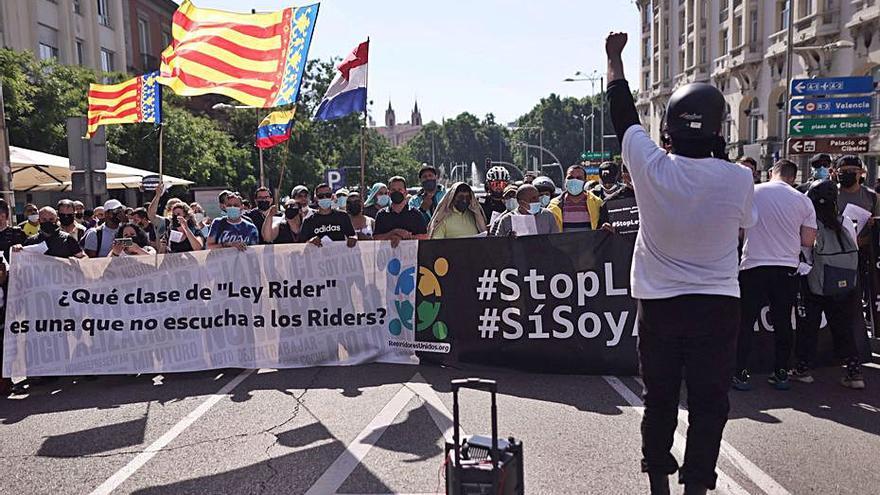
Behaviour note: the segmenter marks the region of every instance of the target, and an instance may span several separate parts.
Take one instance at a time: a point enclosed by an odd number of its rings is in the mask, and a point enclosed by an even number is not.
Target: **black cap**
[[[830,165],[832,162],[831,155],[824,153],[819,153],[812,156],[809,161],[811,168],[819,168],[824,163]]]
[[[619,165],[615,162],[611,161],[607,161],[602,163],[599,167],[600,172],[601,171],[606,170],[614,171],[613,172],[617,173],[620,169]]]
[[[679,88],[671,96],[667,105],[665,121],[668,134],[673,138],[688,138],[693,139],[713,137],[720,134],[726,104],[722,93],[714,86],[704,83],[690,83]]]
[[[838,168],[845,166],[854,166],[858,167],[863,168],[863,163],[860,158],[854,155],[845,155],[838,158],[835,167]]]

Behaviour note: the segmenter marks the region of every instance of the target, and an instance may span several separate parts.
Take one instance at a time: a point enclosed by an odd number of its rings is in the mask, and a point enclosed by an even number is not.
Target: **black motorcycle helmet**
[[[677,139],[691,140],[714,137],[720,135],[725,111],[725,101],[721,92],[713,86],[705,83],[696,82],[682,86],[671,95],[666,108],[665,125],[667,132],[674,142]]]
[[[807,192],[807,196],[814,204],[818,208],[827,207],[828,204],[832,205],[836,208],[838,193],[838,189],[836,184],[829,180],[825,179],[826,180],[817,180],[812,182]]]

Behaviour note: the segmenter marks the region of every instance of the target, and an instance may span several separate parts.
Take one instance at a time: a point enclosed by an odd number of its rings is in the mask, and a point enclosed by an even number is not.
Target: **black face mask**
[[[347,202],[347,210],[350,215],[355,216],[360,215],[362,211],[362,204],[359,202]]]
[[[287,207],[285,210],[285,218],[289,220],[296,218],[300,213],[300,209],[298,205],[293,207]]]
[[[271,200],[257,200],[256,203],[257,207],[260,211],[264,211],[268,210],[271,204]]]
[[[58,216],[60,224],[63,226],[69,226],[74,223],[74,214],[59,214]]]
[[[612,173],[602,173],[601,178],[602,183],[605,185],[612,185],[616,183],[617,183],[617,177]]]
[[[454,208],[460,212],[464,213],[463,212],[467,211],[469,205],[469,201],[464,199],[458,199],[460,200],[455,200],[454,204]]]
[[[82,219],[83,217],[83,213],[75,213],[75,218],[78,219]]]
[[[59,228],[57,224],[53,222],[40,222],[40,231],[47,235],[51,235],[57,232]]]
[[[856,173],[852,172],[842,173],[838,174],[838,180],[840,184],[844,187],[851,187],[856,184],[858,179]]]
[[[421,185],[424,190],[429,191],[433,191],[436,189],[437,185],[437,181],[432,179],[433,180],[428,180],[422,181]]]
[[[392,191],[390,194],[390,198],[391,200],[394,204],[398,204],[404,201],[405,198],[404,194],[398,191]]]

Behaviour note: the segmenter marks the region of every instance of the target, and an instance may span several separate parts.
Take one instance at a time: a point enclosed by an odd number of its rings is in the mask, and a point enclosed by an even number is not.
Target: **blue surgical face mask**
[[[330,198],[322,198],[318,200],[318,204],[319,208],[324,209],[328,209],[332,208],[334,204],[332,199]]]
[[[347,197],[345,196],[338,196],[336,202],[336,207],[341,209],[345,209],[347,206]]]
[[[566,191],[570,194],[575,196],[579,195],[584,192],[585,181],[578,179],[571,178],[566,180],[565,185]]]
[[[376,195],[376,203],[381,207],[387,207],[391,202],[390,196],[386,194]]]
[[[540,205],[545,208],[549,206],[551,200],[550,196],[546,195],[542,195],[539,199],[540,199]]]
[[[226,215],[229,219],[234,220],[238,220],[241,216],[241,210],[239,207],[227,206],[226,209]]]
[[[829,168],[827,167],[820,167],[815,169],[814,170],[814,177],[819,180],[823,180],[828,178],[830,174]]]
[[[504,201],[505,207],[507,211],[514,211],[518,208],[519,204],[516,198],[509,198]]]
[[[536,202],[534,203],[529,203],[529,213],[533,215],[534,215],[538,214],[541,210],[542,207],[540,202]]]

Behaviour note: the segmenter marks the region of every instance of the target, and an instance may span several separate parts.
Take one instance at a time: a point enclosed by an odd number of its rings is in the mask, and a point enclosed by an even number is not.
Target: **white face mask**
[[[529,213],[533,215],[534,215],[538,214],[541,210],[541,206],[542,207],[540,202],[536,202],[534,203],[529,203]]]
[[[516,198],[510,198],[504,201],[505,207],[507,211],[514,211],[518,208],[519,204]]]
[[[196,224],[201,223],[204,219],[204,214],[202,213],[194,213],[193,215],[193,219]]]
[[[543,196],[540,196],[540,205],[545,208],[550,205],[551,200],[550,196],[545,195],[541,195]]]
[[[39,215],[38,214],[28,215],[28,221],[31,223],[37,223],[39,219]]]

